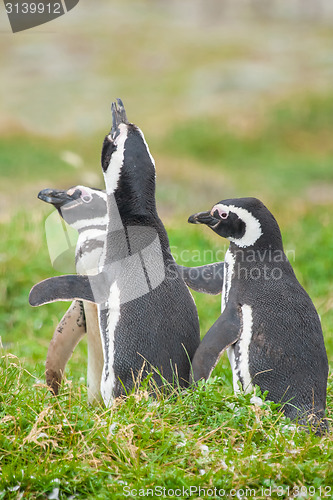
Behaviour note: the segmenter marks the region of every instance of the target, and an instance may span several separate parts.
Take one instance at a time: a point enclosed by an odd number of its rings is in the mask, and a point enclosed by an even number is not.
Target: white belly
[[[228,356],[233,375],[233,384],[234,392],[237,393],[240,391],[238,382],[241,382],[241,385],[245,393],[250,393],[253,389],[253,387],[249,369],[249,348],[252,337],[253,328],[252,308],[248,305],[242,305],[242,330],[240,340],[236,343],[240,351],[236,360],[235,349],[233,345],[228,348]]]
[[[116,281],[111,285],[108,303],[108,313],[106,331],[102,331],[100,324],[100,326],[104,360],[104,364],[101,382],[101,392],[104,403],[108,408],[112,405],[115,381],[115,376],[113,367],[114,355],[114,339],[116,327],[120,317],[120,291]],[[97,309],[101,309],[99,305]]]
[[[88,347],[88,360],[87,375],[88,397],[88,402],[93,403],[101,401],[101,394],[100,389],[102,372],[104,363],[100,332],[98,317],[98,311],[96,303],[84,302],[84,306],[86,321],[86,327]]]
[[[252,308],[248,305],[244,304],[242,307],[242,330],[240,339],[237,343],[240,354],[236,360],[234,344],[227,349],[228,358],[231,366],[233,377],[233,388],[235,393],[239,392],[239,386],[238,382],[241,382],[243,389],[246,393],[251,391],[253,387],[251,381],[249,370],[249,347],[252,336],[252,326],[253,322],[252,317]],[[228,301],[235,265],[235,258],[228,249],[225,256],[224,276],[221,303],[221,314],[224,310]]]

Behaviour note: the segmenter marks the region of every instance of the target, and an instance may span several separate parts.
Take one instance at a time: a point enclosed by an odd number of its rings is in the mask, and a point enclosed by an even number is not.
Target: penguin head
[[[252,247],[256,245],[263,246],[269,245],[278,248],[282,247],[281,234],[277,223],[274,217],[261,201],[255,198],[240,198],[223,200],[214,205],[210,211],[197,213],[189,217],[188,222],[196,224],[206,224],[215,232],[222,237],[226,238],[237,246],[243,248]]]
[[[126,115],[125,109],[121,100],[117,99],[111,106],[113,124],[110,133],[105,137],[102,149],[101,159],[101,163],[105,181],[107,195],[114,195],[118,206],[119,212],[123,215],[136,213],[137,214],[155,211],[155,163],[141,130],[135,125],[129,122]]]
[[[71,226],[78,230],[83,229],[88,226],[99,224],[106,225],[106,193],[100,190],[78,185],[67,190],[45,189],[39,192],[38,198],[53,205],[58,211],[62,218]]]

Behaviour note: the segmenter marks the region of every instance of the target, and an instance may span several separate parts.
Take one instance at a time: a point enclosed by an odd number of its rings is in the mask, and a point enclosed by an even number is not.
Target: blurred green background
[[[159,213],[167,228],[174,254],[179,263],[198,265],[216,260],[217,251],[226,249],[225,243],[206,228],[187,225],[187,218],[192,213],[210,208],[216,202],[226,197],[258,196],[274,213],[281,227],[286,248],[294,257],[292,263],[300,281],[310,294],[321,316],[329,358],[333,363],[333,243],[332,232],[333,210],[333,55],[333,9],[330,1],[258,0],[235,2],[230,0],[126,1],[101,0],[97,3],[82,0],[68,14],[40,27],[12,35],[2,4],[0,8],[0,83],[1,87],[0,148],[0,335],[5,349],[22,358],[24,365],[38,377],[43,377],[43,365],[52,333],[67,306],[61,302],[34,309],[28,305],[28,293],[33,284],[56,273],[49,260],[44,231],[44,222],[51,209],[35,198],[39,190],[48,187],[66,188],[77,183],[103,188],[100,160],[101,144],[111,125],[110,103],[117,97],[122,97],[129,118],[143,130],[157,165],[157,197]],[[203,334],[219,315],[220,298],[195,294]],[[85,377],[85,346],[82,342],[70,363],[68,377]],[[225,374],[230,379],[228,364],[224,361]]]

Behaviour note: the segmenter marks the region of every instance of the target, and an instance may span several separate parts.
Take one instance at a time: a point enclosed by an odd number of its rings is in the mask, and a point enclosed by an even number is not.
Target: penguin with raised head
[[[224,277],[222,296],[222,314],[204,337],[193,359],[193,381],[209,377],[223,351],[227,348],[233,374],[234,391],[238,390],[238,383],[247,392],[251,391],[254,385],[258,385],[262,392],[268,391],[267,399],[281,404],[285,415],[302,425],[309,426],[319,434],[328,429],[325,415],[328,363],[319,316],[310,298],[298,281],[284,252],[280,230],[274,217],[260,200],[253,198],[220,200],[210,211],[195,214],[189,217],[189,223],[205,224],[220,236],[230,241],[230,246],[225,256]]]
[[[78,231],[78,239],[75,252],[75,258],[76,270],[78,274],[96,274],[105,242],[107,222],[107,207],[105,191],[79,185],[66,190],[52,189],[44,189],[38,194],[38,198],[45,202],[53,205],[58,211],[60,216],[72,227]],[[88,402],[100,401],[100,383],[103,365],[103,355],[98,322],[98,313],[96,304],[86,301],[73,301],[57,327],[49,346],[46,362],[46,381],[54,394],[58,393],[65,367],[76,346],[87,332],[88,352],[87,380],[88,392]],[[217,294],[222,293],[223,263],[215,263],[203,266],[193,267],[177,266],[186,284],[191,288],[202,293]]]
[[[111,131],[105,138],[102,151],[102,167],[106,185],[108,222],[105,248],[101,256],[100,273],[94,276],[72,275],[50,278],[32,288],[29,299],[31,305],[38,305],[56,300],[82,299],[97,302],[99,311],[99,323],[102,340],[104,363],[101,385],[101,391],[104,402],[109,406],[114,398],[124,394],[133,388],[134,381],[152,371],[152,377],[157,385],[162,385],[162,378],[172,384],[176,382],[185,387],[189,382],[190,362],[200,342],[198,317],[194,302],[178,270],[170,251],[167,234],[157,214],[155,200],[155,164],[141,130],[128,121],[121,100],[112,105],[113,123]]]

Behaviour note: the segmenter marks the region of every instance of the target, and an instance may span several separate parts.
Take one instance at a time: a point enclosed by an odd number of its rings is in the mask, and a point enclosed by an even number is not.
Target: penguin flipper
[[[102,273],[98,275],[66,275],[49,278],[38,283],[31,289],[29,297],[29,302],[31,306],[37,306],[56,301],[67,301],[77,299],[85,300],[90,302],[94,302],[98,303],[103,302],[103,296],[107,295],[107,291],[108,289]]]
[[[202,378],[207,380],[220,358],[223,352],[231,345],[237,342],[240,338],[241,330],[240,312],[235,304],[231,306],[228,305],[224,311],[205,335],[196,351],[192,361],[192,382],[196,382]]]
[[[198,292],[215,295],[221,294],[223,284],[224,262],[218,262],[216,263],[195,267],[189,267],[178,265],[178,268],[181,275],[187,286],[193,290]]]
[[[45,368],[46,382],[54,396],[58,394],[62,378],[66,365],[70,358],[76,346],[86,333],[86,323],[83,305],[81,301],[74,301],[66,312],[56,328],[48,349]]]

